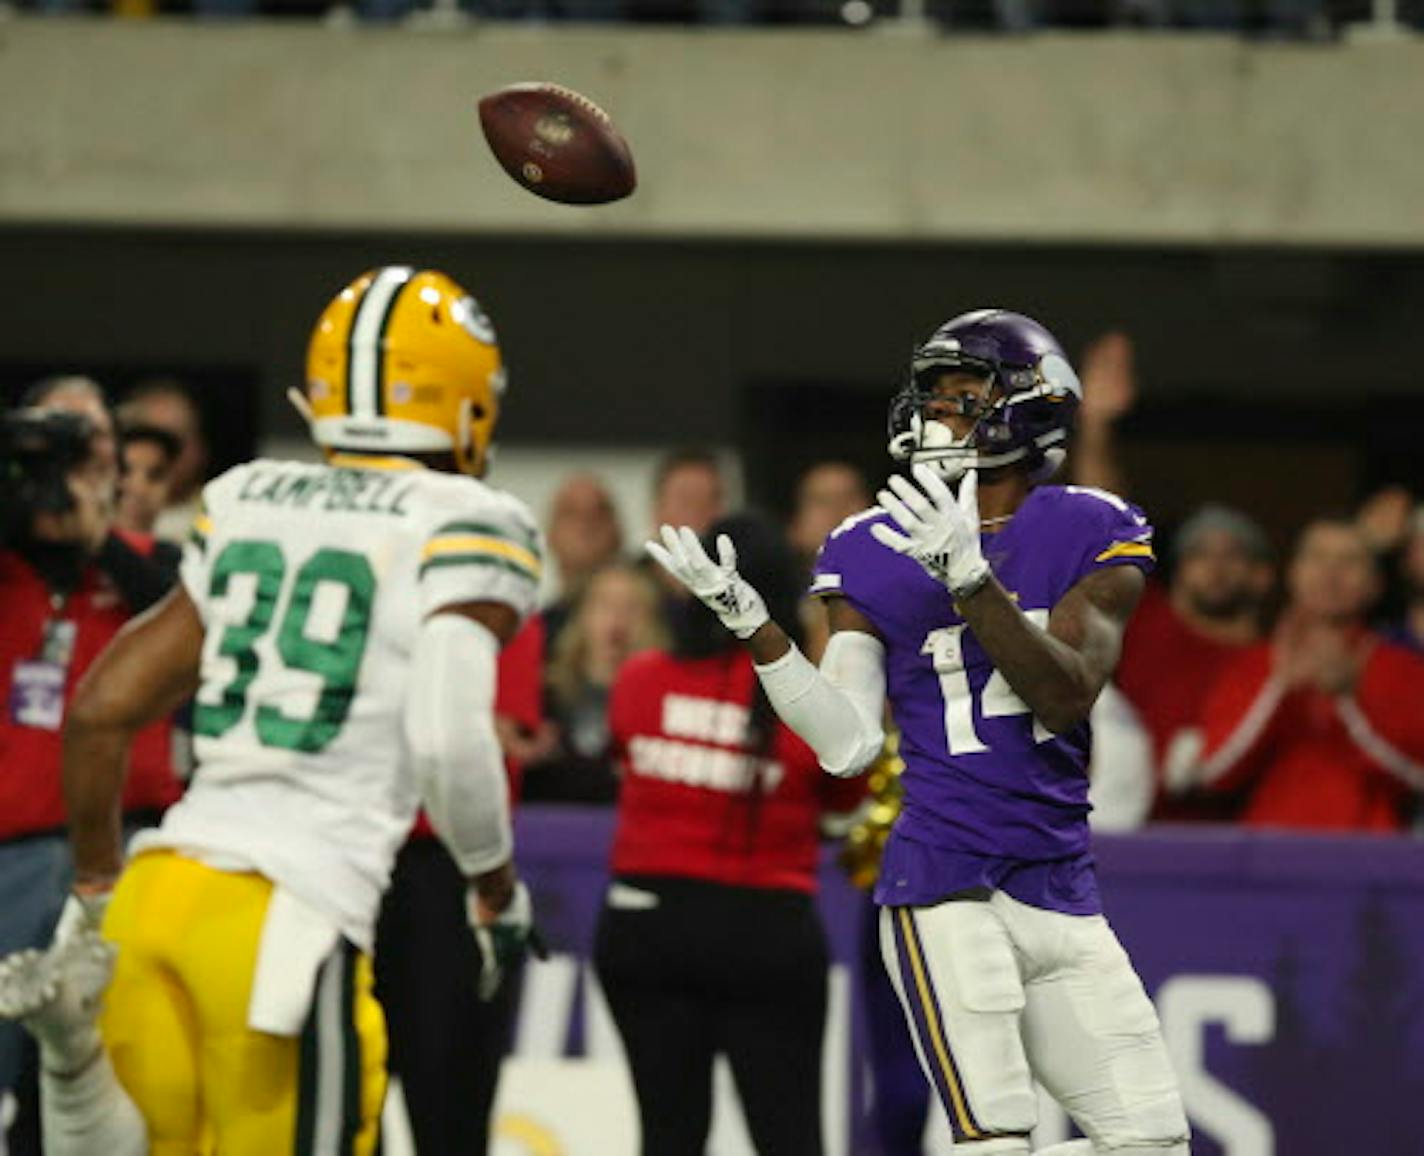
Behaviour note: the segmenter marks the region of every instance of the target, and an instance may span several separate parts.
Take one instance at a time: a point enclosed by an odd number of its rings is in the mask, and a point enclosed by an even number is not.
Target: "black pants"
[[[598,974],[626,1049],[639,1102],[643,1156],[703,1156],[711,1120],[713,1059],[719,1052],[727,1055],[758,1156],[818,1156],[821,1152],[821,1054],[827,995],[827,954],[824,936],[811,896],[792,892],[730,887],[681,879],[628,877],[617,883],[656,896],[655,907],[605,906],[599,925],[595,955]]]
[[[518,975],[508,975],[492,1002],[482,1003],[476,993],[481,961],[467,922],[464,879],[446,850],[435,839],[416,839],[400,851],[378,925],[375,961],[376,993],[385,1010],[390,1044],[389,1070],[401,1080],[418,1156],[484,1156],[488,1149],[490,1119],[502,1058],[508,1050],[518,996]]]

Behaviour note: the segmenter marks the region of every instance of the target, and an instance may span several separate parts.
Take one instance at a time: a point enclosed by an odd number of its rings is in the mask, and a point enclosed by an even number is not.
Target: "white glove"
[[[688,527],[677,529],[664,524],[661,528],[662,545],[651,541],[646,543],[645,549],[664,569],[684,585],[716,614],[726,628],[742,641],[749,638],[770,619],[765,603],[757,591],[740,576],[736,569],[736,551],[730,539],[726,534],[718,536],[717,545],[720,562],[712,562],[696,534]]]
[[[116,949],[93,930],[82,927],[44,951],[24,950],[0,959],[0,1020],[18,1020],[40,1041],[45,1068],[60,1074],[83,1068],[101,1047],[97,1026],[103,995],[113,974]]]
[[[880,544],[916,560],[928,574],[944,584],[956,599],[966,597],[980,589],[992,574],[980,546],[980,520],[977,501],[977,471],[968,471],[962,479],[957,499],[944,480],[924,463],[915,464],[912,472],[921,489],[899,476],[889,478],[889,490],[878,491],[878,503],[904,531],[903,535],[881,523],[872,524],[871,533]]]
[[[485,1002],[494,997],[508,972],[531,947],[542,958],[545,953],[535,931],[531,897],[525,883],[517,881],[508,906],[492,918],[483,918],[477,896],[471,891],[468,902],[468,917],[482,963],[478,986],[478,997]]]

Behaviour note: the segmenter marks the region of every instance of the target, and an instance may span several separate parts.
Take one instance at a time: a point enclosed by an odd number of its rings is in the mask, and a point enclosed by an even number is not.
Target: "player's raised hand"
[[[1110,425],[1119,420],[1132,410],[1136,403],[1138,392],[1134,346],[1130,337],[1119,331],[1112,331],[1097,338],[1084,350],[1080,363],[1080,378],[1083,394],[1079,410],[1080,420],[1089,424]]]
[[[727,629],[743,641],[749,638],[770,619],[765,603],[759,593],[737,573],[735,548],[727,535],[720,535],[717,541],[719,559],[715,561],[709,557],[697,535],[688,527],[675,528],[664,524],[660,531],[662,542],[650,541],[645,544],[646,551],[670,574],[685,586],[717,615]]]
[[[981,587],[991,572],[980,548],[980,522],[977,499],[977,471],[969,471],[962,479],[957,497],[939,475],[924,463],[917,463],[912,471],[918,486],[897,475],[889,479],[888,488],[878,492],[878,504],[895,520],[902,533],[880,522],[871,526],[871,533],[882,545],[913,558],[932,576],[943,583],[955,598],[964,597]]]

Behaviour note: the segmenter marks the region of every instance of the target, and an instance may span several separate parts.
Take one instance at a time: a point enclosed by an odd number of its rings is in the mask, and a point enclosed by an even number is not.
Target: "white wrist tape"
[[[814,750],[825,772],[847,778],[863,771],[879,754],[885,741],[882,723],[885,697],[884,646],[877,638],[860,631],[839,631],[831,637],[819,670],[795,647],[774,663],[755,667],[770,701],[780,718]]]
[[[503,755],[493,723],[499,642],[482,624],[457,614],[436,614],[423,623],[413,656],[405,713],[405,733],[416,780],[430,823],[466,876],[479,874],[504,864],[512,853],[507,783]]]

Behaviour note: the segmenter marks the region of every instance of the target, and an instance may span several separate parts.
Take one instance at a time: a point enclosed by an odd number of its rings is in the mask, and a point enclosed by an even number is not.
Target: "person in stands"
[[[609,715],[615,750],[624,770],[610,887],[597,934],[595,963],[630,1063],[639,1105],[643,1156],[679,1156],[704,1150],[711,1121],[712,1061],[720,1052],[728,1058],[754,1144],[762,1156],[817,1156],[821,1151],[821,1053],[827,994],[827,948],[814,902],[822,816],[852,811],[863,793],[862,783],[823,775],[811,750],[776,718],[745,651],[701,602],[687,595],[677,604],[671,649],[635,655],[623,666],[613,688]],[[724,535],[734,544],[744,572],[786,622],[794,622],[799,591],[794,560],[775,528],[741,515],[720,521],[708,532],[709,545]]]
[[[1246,649],[1220,675],[1207,696],[1202,717],[1205,747],[1193,773],[1196,781],[1212,791],[1245,793],[1243,820],[1250,825],[1323,830],[1400,831],[1411,821],[1424,780],[1424,712],[1419,711],[1419,691],[1424,685],[1424,659],[1366,628],[1366,617],[1381,588],[1375,558],[1362,532],[1353,520],[1321,518],[1302,532],[1287,574],[1289,601],[1271,640]]]

